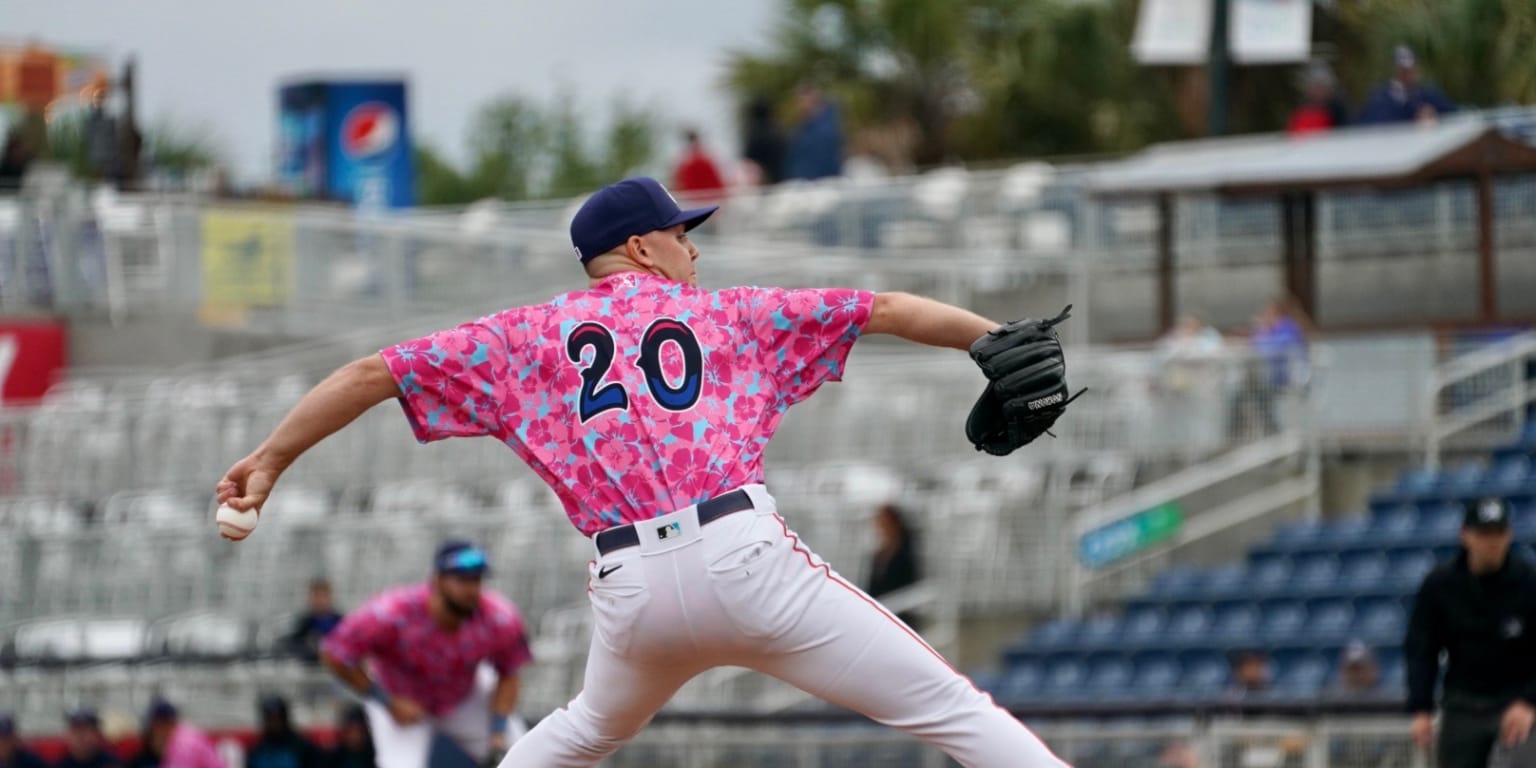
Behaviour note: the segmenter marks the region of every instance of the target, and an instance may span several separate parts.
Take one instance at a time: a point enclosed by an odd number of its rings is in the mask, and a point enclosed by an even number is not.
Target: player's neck
[[[435,623],[439,628],[450,631],[458,629],[463,624],[463,619],[450,610],[444,602],[441,596],[433,593],[429,598],[428,610]]]

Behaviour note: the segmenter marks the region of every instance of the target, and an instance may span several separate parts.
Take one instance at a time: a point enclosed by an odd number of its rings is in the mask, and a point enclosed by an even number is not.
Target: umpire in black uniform
[[[1435,686],[1445,653],[1444,691],[1440,703],[1442,715],[1437,751],[1439,768],[1487,768],[1492,754],[1499,753],[1499,768],[1536,768],[1536,740],[1529,739],[1536,716],[1536,569],[1519,554],[1511,555],[1510,509],[1503,499],[1486,499],[1468,503],[1460,536],[1462,549],[1455,559],[1437,566],[1423,581],[1416,598],[1405,642],[1407,684],[1414,740],[1426,750],[1434,743]]]

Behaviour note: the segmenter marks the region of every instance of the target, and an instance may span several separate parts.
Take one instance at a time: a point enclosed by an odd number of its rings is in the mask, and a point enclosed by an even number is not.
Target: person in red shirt
[[[1289,119],[1287,130],[1292,135],[1301,135],[1344,127],[1348,122],[1347,109],[1340,95],[1336,79],[1331,70],[1326,64],[1317,63],[1309,67],[1304,77],[1303,84],[1305,101],[1294,109]]]
[[[683,156],[675,167],[672,188],[686,196],[691,201],[714,203],[718,200],[726,185],[718,167],[705,150],[697,131],[689,130],[684,133],[686,148]]]

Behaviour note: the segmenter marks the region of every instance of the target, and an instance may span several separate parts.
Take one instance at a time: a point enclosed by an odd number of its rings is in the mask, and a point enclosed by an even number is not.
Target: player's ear
[[[640,265],[645,267],[649,267],[653,266],[654,262],[648,254],[644,242],[640,236],[636,235],[630,237],[625,244],[626,252],[630,259]]]

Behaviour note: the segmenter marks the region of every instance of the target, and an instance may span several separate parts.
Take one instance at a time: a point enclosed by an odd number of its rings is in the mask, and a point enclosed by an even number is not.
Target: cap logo
[[[1484,523],[1498,522],[1502,517],[1502,508],[1498,501],[1486,501],[1480,506],[1479,513],[1479,519]]]

